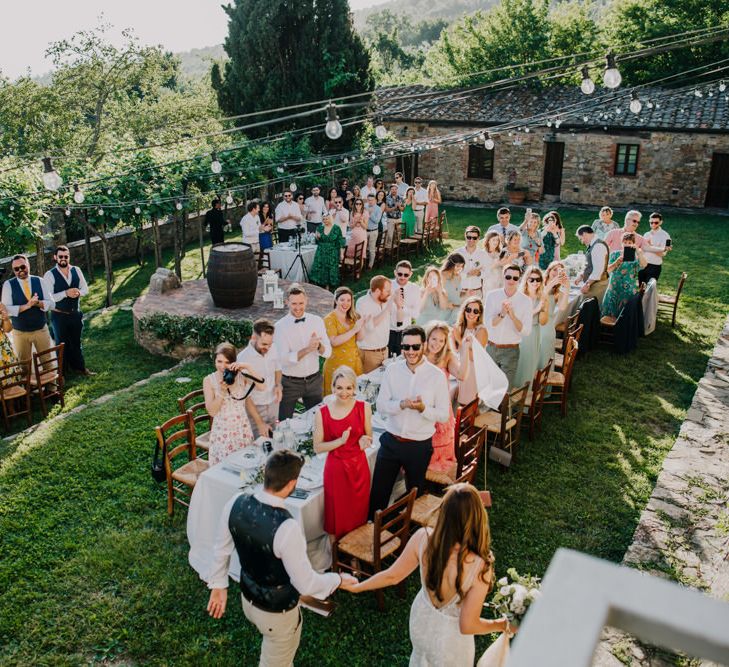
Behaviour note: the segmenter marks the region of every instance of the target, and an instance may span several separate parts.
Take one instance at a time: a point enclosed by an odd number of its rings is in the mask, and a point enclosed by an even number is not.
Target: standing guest
[[[328,400],[315,415],[313,434],[313,446],[316,453],[328,452],[323,474],[324,492],[324,529],[334,541],[367,522],[370,491],[370,470],[365,450],[372,446],[371,406],[364,401],[356,400],[357,376],[350,367],[343,365],[334,371],[331,384],[326,392],[332,392],[335,400]]]
[[[367,242],[366,247],[367,249],[368,267],[371,271],[374,265],[377,249],[378,238],[383,229],[382,222],[383,212],[382,207],[376,204],[376,194],[369,194],[365,206],[365,212],[367,216]]]
[[[411,326],[418,315],[421,297],[419,285],[408,282],[412,275],[412,266],[408,260],[402,260],[395,266],[394,277],[391,284],[391,291],[393,304],[391,314],[390,329],[388,343],[388,351],[391,356],[396,356],[400,354],[400,344],[403,331]]]
[[[351,199],[352,205],[357,198],[362,198],[360,187],[358,185],[354,184],[352,187],[351,192],[352,196]]]
[[[549,360],[554,358],[556,337],[556,331],[555,326],[558,313],[566,311],[568,306],[569,279],[561,260],[550,264],[545,273],[545,291],[547,295],[547,307],[548,319],[546,324],[541,329],[539,368],[544,368]]]
[[[299,399],[303,401],[305,408],[309,409],[321,402],[323,385],[321,373],[319,369],[319,357],[328,358],[332,353],[331,347],[322,318],[312,313],[306,313],[307,297],[305,290],[300,284],[294,283],[288,288],[287,303],[290,312],[276,323],[274,340],[282,371],[282,398],[279,408],[279,420],[289,419],[293,414],[296,403]]]
[[[323,218],[328,210],[324,198],[320,196],[320,186],[313,186],[311,190],[311,195],[305,201],[306,210],[307,230],[310,233],[314,233],[319,225],[323,222]]]
[[[334,293],[334,310],[324,318],[325,327],[331,345],[332,353],[326,360],[324,364],[323,389],[325,395],[330,394],[333,381],[334,373],[340,366],[346,366],[350,368],[359,376],[362,372],[362,363],[357,345],[356,338],[366,321],[356,311],[354,305],[354,297],[351,289],[345,286],[339,286]]]
[[[363,270],[367,256],[369,215],[365,210],[364,202],[359,198],[354,201],[353,210],[351,216],[351,227],[350,234],[345,251],[345,262],[353,263],[357,245],[363,242],[362,258],[359,270]]]
[[[643,214],[636,210],[631,210],[626,213],[623,228],[613,230],[607,234],[604,240],[608,247],[611,253],[616,252],[622,252],[623,244],[623,235],[626,233],[633,233],[635,238],[635,243],[636,247],[642,250],[650,250],[649,245],[642,236],[637,231]]]
[[[416,226],[416,217],[414,211],[414,188],[408,188],[405,195],[403,211],[401,218],[404,225],[404,232],[405,238],[410,238],[414,235]]]
[[[352,198],[352,194],[349,187],[349,182],[347,178],[343,178],[340,182],[339,186],[337,190],[338,197],[342,199],[344,207],[348,212],[350,206],[350,202]]]
[[[351,230],[360,225],[363,220],[366,222],[366,218],[364,210],[364,201],[358,197],[353,201],[352,208],[349,216],[348,229]]]
[[[521,272],[520,266],[508,265],[503,269],[504,287],[487,293],[484,305],[484,317],[489,337],[487,351],[493,360],[505,374],[509,382],[509,388],[513,388],[519,359],[519,345],[522,338],[530,334],[532,323],[532,306],[529,298],[517,290]]]
[[[539,262],[539,258],[543,248],[542,236],[539,229],[540,223],[539,213],[531,212],[525,218],[525,224],[522,233],[521,248],[529,252],[535,264]]]
[[[450,337],[450,327],[444,321],[431,321],[426,331],[426,359],[432,364],[443,371],[447,381],[453,376],[460,381],[467,376],[469,370],[468,366],[462,367],[451,346]],[[442,472],[449,472],[455,469],[457,463],[454,444],[455,418],[451,404],[449,404],[449,418],[444,422],[437,422],[432,440],[433,452],[427,469]],[[470,349],[470,338],[464,342],[464,346]]]
[[[3,283],[1,301],[11,318],[14,346],[17,358],[21,361],[31,361],[33,347],[37,353],[53,347],[46,320],[46,315],[54,306],[51,288],[42,277],[29,274],[29,262],[26,256],[18,254],[13,257],[11,266],[14,276]]]
[[[549,316],[547,294],[543,287],[544,278],[541,270],[536,266],[531,266],[526,270],[522,281],[521,290],[530,300],[532,308],[532,320],[530,333],[522,337],[519,346],[519,359],[516,373],[515,386],[521,386],[525,383],[531,383],[539,367],[541,351],[540,346],[542,337],[541,332],[542,327],[548,324]]]
[[[623,233],[623,250],[611,252],[608,265],[609,283],[603,299],[601,311],[603,316],[613,322],[616,320],[625,304],[638,292],[638,274],[640,269],[645,267],[647,263],[643,251],[637,246],[635,233]],[[626,260],[626,249],[633,249],[634,259]]]
[[[410,187],[404,180],[403,174],[400,172],[396,172],[394,175],[395,183],[394,183],[397,187],[397,194],[400,198],[404,200],[406,194],[409,187]]]
[[[267,667],[285,667],[292,665],[300,642],[302,621],[299,605],[300,596],[310,596],[321,599],[327,598],[340,586],[350,586],[357,582],[351,575],[331,573],[318,574],[312,567],[308,557],[306,541],[300,526],[285,508],[285,499],[294,491],[304,460],[302,456],[288,450],[279,450],[270,455],[265,466],[263,488],[252,494],[238,493],[223,508],[216,537],[212,574],[208,582],[211,592],[207,608],[210,616],[219,620],[225,611],[227,600],[228,572],[231,553],[236,550],[241,566],[240,577],[241,599],[244,615],[263,635],[259,665]]]
[[[300,191],[295,197],[296,202],[299,207],[301,216],[302,223],[307,220],[308,208],[306,204],[306,199],[304,193]],[[306,225],[307,233],[309,230],[308,223],[307,221]]]
[[[395,234],[396,228],[399,223],[404,207],[403,199],[399,196],[397,184],[392,184],[389,193],[385,198],[385,211],[387,215],[387,224],[385,248],[392,248],[394,244]]]
[[[54,258],[56,265],[43,276],[51,291],[51,297],[55,304],[50,314],[56,346],[64,342],[64,365],[83,375],[90,376],[95,374],[86,368],[81,339],[83,328],[83,315],[79,304],[80,298],[88,294],[88,286],[80,267],[70,264],[70,252],[67,246],[61,245],[55,249]]]
[[[326,201],[326,209],[330,211],[336,208],[336,201],[338,197],[338,192],[337,188],[331,188],[328,197]]]
[[[560,249],[564,242],[564,230],[559,216],[556,212],[552,211],[544,215],[543,224],[543,228],[541,233],[542,243],[542,251],[539,260],[539,266],[543,270],[554,261],[559,261],[560,257]]]
[[[260,250],[265,250],[273,247],[273,231],[274,221],[270,203],[264,202],[260,205],[259,216],[260,228],[259,226],[259,240]]]
[[[295,236],[297,228],[302,221],[301,211],[297,203],[293,199],[292,191],[285,191],[283,195],[283,201],[278,204],[275,210],[275,217],[278,230],[279,242],[284,244],[293,236]]]
[[[442,371],[426,360],[424,355],[425,333],[421,327],[413,326],[404,331],[401,345],[403,358],[397,360],[386,368],[377,399],[377,410],[388,417],[388,430],[382,434],[373,476],[369,517],[374,517],[375,512],[388,506],[393,487],[401,467],[405,470],[407,491],[417,486],[419,495],[424,491],[425,474],[432,455],[432,440],[436,422],[445,422],[449,417],[450,399],[447,382]]]
[[[420,177],[416,177],[414,181],[415,188],[414,189],[413,200],[414,198],[413,207],[416,220],[415,232],[419,234],[423,232],[423,228],[425,219],[425,212],[429,199],[427,189],[422,186],[422,180]]]
[[[482,273],[483,277],[483,291],[484,295],[491,290],[496,289],[502,286],[503,277],[502,273],[503,265],[500,256],[502,247],[501,236],[498,232],[487,232],[484,243],[484,249],[486,257],[484,269]]]
[[[447,299],[447,309],[451,312],[445,320],[451,325],[455,323],[457,315],[461,305],[461,275],[465,265],[465,259],[460,253],[452,253],[446,259],[442,265],[440,271],[443,286]]]
[[[262,230],[259,213],[260,213],[260,205],[257,201],[252,201],[247,204],[247,214],[240,219],[240,224],[242,231],[242,242],[250,245],[255,255],[258,255],[260,251],[260,234]]]
[[[375,187],[376,193],[383,192],[385,191],[383,179],[379,178],[375,180]]]
[[[478,247],[478,243],[480,236],[480,230],[477,226],[473,225],[467,227],[465,231],[466,244],[455,251],[465,259],[465,266],[461,278],[461,296],[482,296],[484,270],[488,262],[488,257],[484,251]]]
[[[309,274],[310,282],[326,288],[335,287],[339,284],[340,250],[344,245],[345,241],[339,226],[335,225],[331,216],[326,214],[322,225],[317,228],[316,237],[317,248]]]
[[[402,553],[392,566],[347,589],[355,594],[397,584],[405,579],[419,566],[421,587],[411,607],[409,628],[412,651],[409,665],[416,666],[461,667],[474,665],[475,645],[473,636],[502,632],[512,635],[507,617],[494,620],[479,617],[486,598],[494,584],[494,558],[490,548],[491,539],[487,515],[478,491],[468,483],[451,486],[443,499],[434,529],[421,528],[411,537]]]
[[[521,233],[517,231],[510,231],[507,235],[505,244],[500,254],[500,259],[503,265],[517,265],[522,271],[526,265],[532,264],[532,258],[530,253],[522,248],[521,243]]]
[[[505,244],[507,240],[507,236],[510,232],[519,231],[518,227],[510,223],[511,215],[510,209],[506,207],[502,207],[497,210],[497,216],[498,222],[488,228],[487,233],[492,232],[496,232],[500,234],[503,243]]]
[[[222,204],[221,200],[216,198],[212,201],[210,209],[205,213],[204,224],[208,228],[211,242],[212,245],[220,244],[225,242],[224,233],[224,229],[226,225],[226,221],[222,209]]]
[[[248,345],[238,353],[236,360],[240,364],[245,364],[252,370],[252,374],[258,378],[263,379],[263,383],[256,383],[250,396],[259,419],[252,416],[253,421],[252,426],[255,437],[268,436],[276,425],[278,418],[278,408],[282,398],[281,366],[276,349],[273,345],[273,338],[275,330],[273,323],[265,319],[258,319],[253,324],[252,333]]]
[[[13,330],[11,319],[4,304],[0,303],[0,366],[16,363],[17,359],[9,336],[8,334]],[[0,376],[0,386],[9,382],[1,376]]]
[[[460,405],[466,405],[478,397],[478,390],[473,357],[473,346],[475,341],[485,348],[488,342],[488,332],[484,322],[484,306],[480,297],[467,297],[461,307],[452,333],[455,347],[459,354],[461,367],[465,370],[463,377],[459,379],[459,384],[457,400]]]
[[[364,374],[368,373],[381,366],[388,355],[388,347],[390,327],[390,318],[393,301],[391,301],[391,283],[385,276],[377,275],[370,280],[370,288],[367,294],[359,298],[356,303],[356,311],[364,320],[363,328],[357,339]]]
[[[232,344],[225,342],[218,345],[214,353],[215,371],[206,377],[203,382],[203,390],[206,410],[213,419],[210,434],[209,460],[211,465],[218,464],[228,455],[253,443],[253,436],[248,414],[249,412],[261,430],[265,431],[267,427],[260,417],[250,396],[253,383],[246,380],[241,371],[245,371],[255,376],[249,365],[236,362],[236,349]],[[234,372],[232,383],[227,382],[224,374],[226,370]]]
[[[643,236],[649,246],[645,248],[645,256],[647,264],[639,273],[639,282],[647,283],[653,277],[657,282],[661,274],[663,259],[666,254],[672,250],[672,243],[670,235],[662,229],[663,217],[661,213],[657,212],[652,212],[649,218],[650,231]]]
[[[448,298],[443,288],[440,271],[437,267],[431,266],[425,269],[423,278],[421,282],[421,296],[419,308],[419,314],[417,318],[417,324],[424,327],[429,323],[433,321],[447,320],[451,314],[449,307]]]
[[[601,303],[608,285],[608,266],[609,250],[607,245],[604,241],[597,238],[593,229],[587,225],[582,225],[576,230],[576,235],[580,242],[585,246],[586,266],[581,276],[575,280],[575,285],[581,285],[580,291],[586,297],[595,297]]]
[[[438,207],[442,202],[442,198],[435,179],[428,182],[427,193],[428,199],[425,214],[425,223],[438,219]]]
[[[362,187],[360,192],[360,196],[365,202],[370,195],[375,196],[377,191],[374,182],[374,177],[370,175],[367,179],[366,185]]]
[[[619,225],[614,221],[612,220],[613,214],[613,210],[608,206],[603,206],[600,210],[598,219],[595,220],[592,224],[592,228],[598,239],[603,240],[609,232],[619,229]]]
[[[350,212],[344,207],[344,203],[341,197],[337,196],[334,202],[334,207],[328,211],[329,215],[332,219],[334,224],[340,229],[343,239],[346,235],[349,228]]]

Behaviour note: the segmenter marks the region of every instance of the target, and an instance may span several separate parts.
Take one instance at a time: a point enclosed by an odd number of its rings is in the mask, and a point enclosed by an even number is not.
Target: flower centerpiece
[[[570,280],[573,281],[584,272],[586,265],[586,258],[584,254],[580,253],[575,253],[569,255],[562,260],[567,274]]]
[[[509,568],[506,576],[498,580],[493,596],[487,605],[495,610],[497,617],[507,617],[511,624],[518,625],[522,620],[533,602],[541,596],[541,583],[539,578],[531,575],[520,575],[515,568]]]

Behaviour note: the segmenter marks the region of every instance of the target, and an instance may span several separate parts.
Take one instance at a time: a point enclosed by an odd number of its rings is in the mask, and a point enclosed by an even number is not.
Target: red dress
[[[354,407],[344,419],[334,419],[326,405],[321,408],[324,441],[328,442],[339,438],[347,428],[351,428],[349,439],[345,444],[328,453],[323,475],[324,487],[324,530],[337,538],[366,523],[368,514],[370,489],[370,471],[365,452],[359,446],[360,437],[365,434],[365,406],[363,401],[356,401]]]

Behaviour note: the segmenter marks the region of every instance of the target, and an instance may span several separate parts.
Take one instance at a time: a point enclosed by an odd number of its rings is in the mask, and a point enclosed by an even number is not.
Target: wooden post
[[[204,248],[204,219],[200,216],[198,216],[199,240],[199,244],[201,257],[202,269],[202,277],[206,277],[206,268]]]
[[[88,225],[88,214],[87,209],[83,209],[80,215],[82,219],[81,222],[84,233],[84,252],[85,256],[86,272],[85,276],[88,283],[93,283],[95,279],[92,248]]]

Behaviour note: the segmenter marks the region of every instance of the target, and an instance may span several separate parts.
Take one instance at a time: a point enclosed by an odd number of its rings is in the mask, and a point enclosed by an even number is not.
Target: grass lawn
[[[201,359],[178,370],[194,382],[182,386],[169,376],[43,428],[0,450],[0,638],[0,665],[150,664],[155,665],[256,665],[259,641],[232,594],[224,619],[213,622],[205,613],[207,591],[188,564],[184,511],[167,519],[164,491],[150,480],[149,467],[154,441],[153,426],[176,412],[175,399],[200,382],[209,369],[209,362]],[[624,358],[599,350],[577,363],[567,419],[549,410],[541,437],[525,446],[511,471],[489,466],[487,485],[495,497],[491,518],[498,575],[511,566],[541,576],[558,546],[569,546],[616,562],[622,558],[665,456],[672,445],[724,319],[729,298],[724,229],[729,219],[702,215],[668,215],[666,225],[676,245],[661,279],[664,290],[674,289],[681,269],[690,273],[674,330],[662,318],[655,333],[640,342],[638,351]],[[404,665],[409,654],[408,609],[418,585],[412,576],[405,601],[388,592],[385,614],[377,612],[373,596],[335,595],[340,607],[329,620],[307,613],[296,665]],[[86,338],[90,367],[103,372],[93,380],[76,383],[68,390],[69,403],[81,403],[172,364],[139,351],[131,336],[131,312],[113,309],[93,319]],[[460,244],[466,224],[485,226],[495,221],[494,210],[449,207],[450,248]],[[134,297],[146,286],[153,267],[119,263],[115,299]],[[593,212],[566,210],[562,213],[568,229],[568,252],[576,251],[575,226],[593,220]],[[185,277],[199,275],[199,254],[191,250],[185,261]],[[97,280],[86,305],[88,311],[101,304],[103,286]]]

